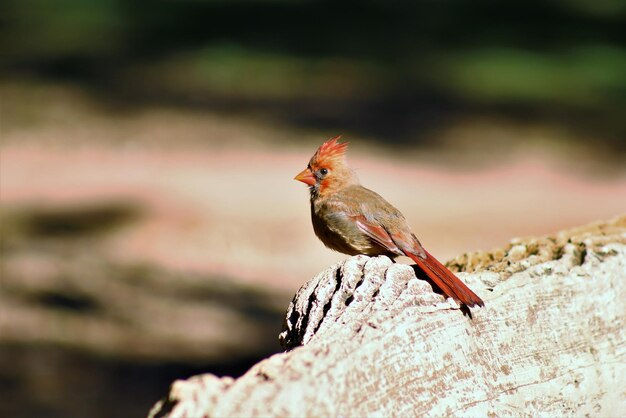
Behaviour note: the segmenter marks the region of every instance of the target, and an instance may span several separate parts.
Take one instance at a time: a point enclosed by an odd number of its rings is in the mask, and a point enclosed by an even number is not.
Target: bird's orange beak
[[[294,179],[302,182],[306,184],[311,186],[315,185],[316,181],[316,179],[313,174],[309,168],[306,168],[301,172],[297,175],[296,175]]]

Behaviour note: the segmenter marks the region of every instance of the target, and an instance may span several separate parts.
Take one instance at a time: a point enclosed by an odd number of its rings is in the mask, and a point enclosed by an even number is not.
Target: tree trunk
[[[612,221],[562,232],[553,237],[515,241],[503,250],[462,255],[447,265],[485,301],[485,307],[468,311],[437,293],[411,266],[394,263],[386,257],[355,256],[325,270],[299,289],[289,308],[280,340],[286,352],[261,361],[239,379],[219,378],[209,374],[174,383],[168,396],[153,408],[150,417],[249,416],[546,416],[618,416],[626,410],[626,215]]]

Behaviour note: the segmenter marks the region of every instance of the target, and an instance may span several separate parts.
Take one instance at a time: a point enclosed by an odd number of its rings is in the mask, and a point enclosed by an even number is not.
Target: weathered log
[[[584,416],[617,416],[626,411],[626,215],[607,223],[599,223],[540,239],[516,240],[503,250],[463,255],[448,264],[485,301],[486,307],[472,310],[470,319],[452,299],[445,300],[408,265],[396,264],[384,257],[355,256],[325,270],[302,287],[290,305],[280,341],[288,351],[258,363],[239,379],[219,378],[209,374],[174,383],[168,396],[153,407],[150,417],[249,416],[487,416]]]

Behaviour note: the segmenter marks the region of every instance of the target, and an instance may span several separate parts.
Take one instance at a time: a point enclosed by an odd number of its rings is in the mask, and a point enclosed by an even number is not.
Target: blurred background
[[[401,209],[426,247],[444,261],[463,252],[503,246],[513,237],[546,234],[625,212],[626,199],[626,0],[602,0],[362,2],[170,0],[4,0],[0,6],[0,365],[1,417],[80,417],[143,416],[174,379],[207,372],[238,377],[257,361],[280,350],[277,337],[288,302],[303,282],[345,256],[326,250],[311,231],[307,187],[292,180],[323,140],[341,133],[351,144],[349,159],[363,182]]]

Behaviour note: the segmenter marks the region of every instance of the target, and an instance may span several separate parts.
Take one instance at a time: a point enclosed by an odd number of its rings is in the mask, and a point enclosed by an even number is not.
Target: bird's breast
[[[389,252],[376,244],[359,229],[353,219],[348,216],[345,212],[336,210],[330,205],[320,204],[318,205],[312,204],[311,209],[312,221],[315,234],[327,247],[339,252],[350,255],[364,254],[372,256],[384,254]]]

